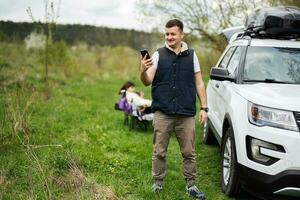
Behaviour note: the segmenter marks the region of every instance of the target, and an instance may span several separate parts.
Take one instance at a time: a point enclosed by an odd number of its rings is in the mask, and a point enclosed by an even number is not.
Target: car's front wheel
[[[238,196],[240,193],[241,189],[239,175],[237,168],[237,163],[236,150],[233,131],[231,127],[229,127],[225,133],[221,147],[221,152],[222,180],[222,189],[225,194],[229,196]]]

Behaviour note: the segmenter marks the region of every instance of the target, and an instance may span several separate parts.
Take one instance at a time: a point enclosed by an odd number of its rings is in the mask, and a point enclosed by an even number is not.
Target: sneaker
[[[154,183],[154,185],[153,183],[151,190],[152,188],[152,192],[157,193],[158,193],[162,190],[162,186]]]
[[[205,200],[206,198],[205,199],[205,194],[203,192],[199,191],[199,189],[194,185],[189,187],[187,185],[186,189],[188,194],[192,197],[196,198],[198,200]]]

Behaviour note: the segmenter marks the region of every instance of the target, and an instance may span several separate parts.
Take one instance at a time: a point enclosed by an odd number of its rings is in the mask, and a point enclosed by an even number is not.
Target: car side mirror
[[[228,70],[226,68],[214,67],[212,68],[211,69],[210,74],[210,78],[214,80],[223,81],[227,81],[234,82],[235,80],[235,78],[231,77],[229,74]]]

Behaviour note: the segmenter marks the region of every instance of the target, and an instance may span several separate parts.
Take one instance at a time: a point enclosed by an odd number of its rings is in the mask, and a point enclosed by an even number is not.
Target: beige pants
[[[183,158],[183,173],[185,178],[188,185],[193,185],[196,177],[196,173],[195,144],[194,146],[195,138],[195,117],[180,116],[166,115],[159,111],[156,111],[154,115],[153,125],[154,127],[153,145],[152,166],[152,175],[154,180],[157,184],[161,184],[166,174],[166,155],[169,142],[171,134],[174,132],[178,142],[180,146],[180,150]]]

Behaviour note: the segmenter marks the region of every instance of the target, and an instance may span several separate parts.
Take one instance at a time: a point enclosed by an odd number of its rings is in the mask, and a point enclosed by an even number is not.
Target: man
[[[154,118],[153,122],[154,128],[153,151],[152,160],[152,172],[154,183],[151,189],[155,192],[159,192],[162,188],[162,183],[166,173],[166,157],[167,149],[171,133],[174,132],[178,141],[183,158],[183,164],[184,174],[187,186],[187,192],[192,196],[200,200],[205,199],[204,193],[200,192],[195,185],[196,171],[195,146],[195,127],[196,101],[196,93],[202,104],[199,114],[199,120],[201,124],[205,123],[207,119],[207,105],[205,87],[201,75],[199,61],[194,51],[188,48],[186,43],[181,40],[184,38],[183,27],[183,23],[176,18],[167,22],[165,28],[165,47],[160,48],[153,54],[152,59],[147,59],[147,54],[142,58],[140,69],[140,78],[145,86],[152,84],[152,109],[154,113]]]

